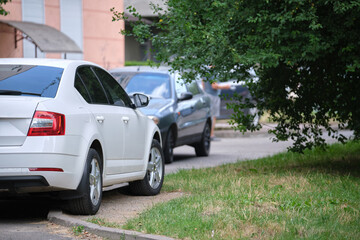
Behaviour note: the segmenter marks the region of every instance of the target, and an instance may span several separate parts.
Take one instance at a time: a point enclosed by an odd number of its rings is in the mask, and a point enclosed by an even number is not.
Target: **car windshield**
[[[131,78],[126,85],[125,89],[129,94],[134,93],[143,93],[152,97],[157,98],[164,98],[166,99],[171,97],[170,90],[170,80],[168,74],[156,73],[138,73]]]
[[[63,71],[62,68],[43,66],[22,65],[0,65],[0,95],[18,95],[37,96],[55,98],[57,91]]]

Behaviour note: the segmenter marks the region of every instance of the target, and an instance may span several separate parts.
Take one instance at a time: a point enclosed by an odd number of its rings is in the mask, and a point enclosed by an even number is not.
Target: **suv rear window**
[[[22,65],[0,65],[0,95],[16,95],[37,96],[54,98],[56,95],[60,81],[63,72],[63,68],[52,67],[44,66]]]

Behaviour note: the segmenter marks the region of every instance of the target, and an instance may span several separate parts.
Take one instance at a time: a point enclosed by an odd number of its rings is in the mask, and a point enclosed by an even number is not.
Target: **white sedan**
[[[147,96],[135,93],[132,101],[122,88],[107,71],[95,64],[84,61],[53,59],[0,59],[0,194],[5,196],[9,193],[28,193],[51,192],[51,195],[66,200],[66,209],[73,214],[95,214],[100,207],[103,187],[128,182],[133,193],[140,195],[153,195],[158,194],[163,184],[164,172],[164,160],[161,144],[161,134],[155,123],[137,109],[147,105],[149,101]]]

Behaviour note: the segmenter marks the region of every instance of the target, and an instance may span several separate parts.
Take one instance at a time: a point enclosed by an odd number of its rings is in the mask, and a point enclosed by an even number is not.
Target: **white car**
[[[158,194],[163,184],[164,172],[164,160],[161,144],[161,134],[155,123],[137,109],[147,105],[149,101],[147,96],[140,94],[133,94],[134,103],[118,83],[106,70],[95,64],[86,61],[51,59],[0,59],[0,193],[5,195],[9,193],[27,193],[50,192],[58,198],[66,200],[66,209],[73,214],[95,214],[100,207],[103,187],[128,182],[133,193],[140,195],[153,195]]]

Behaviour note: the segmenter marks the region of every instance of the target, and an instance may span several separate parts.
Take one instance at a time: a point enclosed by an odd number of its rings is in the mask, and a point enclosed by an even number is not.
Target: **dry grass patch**
[[[254,210],[261,214],[267,214],[274,213],[278,211],[277,205],[278,205],[277,203],[267,202],[260,202],[262,203],[257,202],[250,206],[248,207],[253,209]]]

